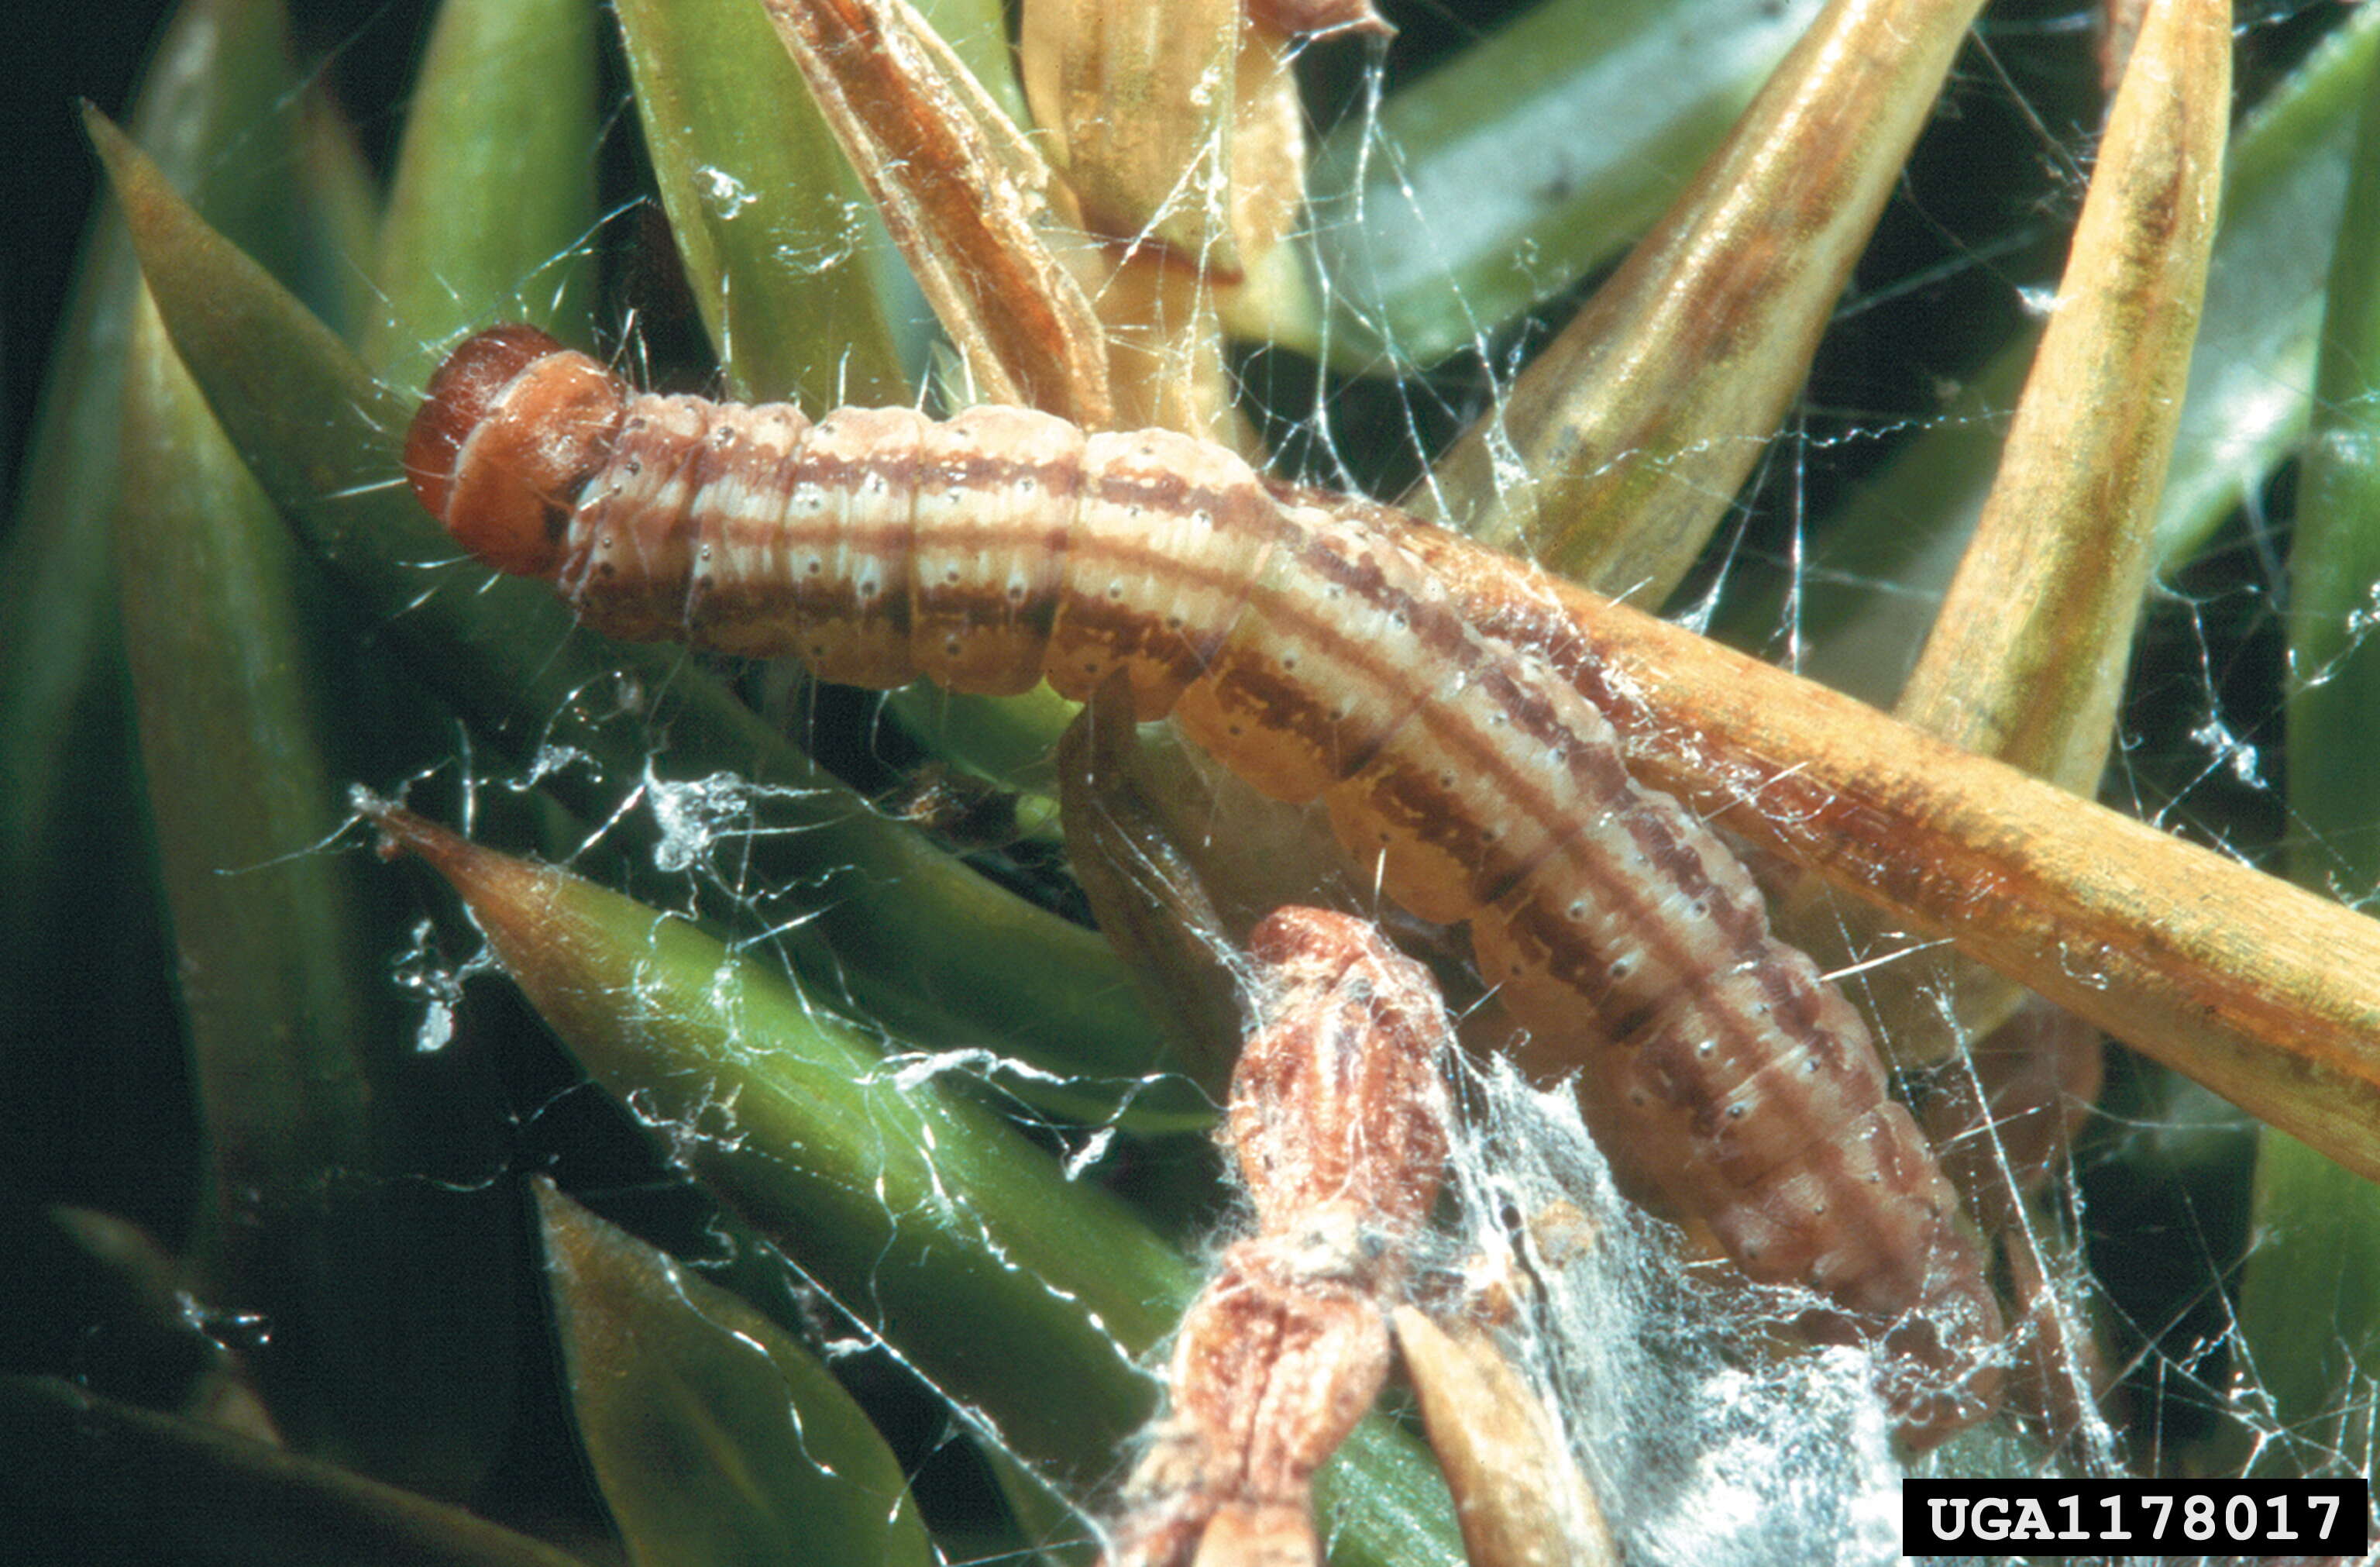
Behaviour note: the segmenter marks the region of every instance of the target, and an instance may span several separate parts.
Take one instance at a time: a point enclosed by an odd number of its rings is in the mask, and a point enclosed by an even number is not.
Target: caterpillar
[[[1093,432],[1021,407],[980,407],[939,423],[909,409],[838,409],[812,422],[795,408],[636,393],[604,366],[527,327],[500,326],[464,342],[435,375],[407,442],[405,467],[420,502],[483,564],[551,582],[585,626],[615,638],[678,640],[745,656],[799,655],[822,681],[891,688],[922,676],[964,693],[1014,694],[1044,679],[1081,699],[1120,676],[1142,721],[1167,715],[1223,764],[1276,799],[1323,802],[1338,836],[1401,906],[1432,922],[1467,922],[1476,966],[1530,1035],[1529,1063],[1545,1075],[1575,1070],[1585,1118],[1628,1188],[1710,1233],[1754,1281],[1808,1284],[1832,1304],[1805,1327],[1876,1338],[1911,1373],[1888,1390],[1913,1440],[1946,1436],[1989,1407],[2000,1322],[1979,1249],[1922,1133],[1894,1099],[1865,1022],[1806,956],[1773,937],[1761,894],[1734,854],[1680,804],[1633,781],[1603,714],[1539,660],[1473,629],[1426,567],[1350,504],[1267,482],[1227,449],[1169,431]]]

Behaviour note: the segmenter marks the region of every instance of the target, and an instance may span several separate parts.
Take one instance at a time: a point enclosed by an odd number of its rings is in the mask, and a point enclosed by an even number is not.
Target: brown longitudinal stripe
[[[829,680],[892,686],[923,673],[962,690],[1014,691],[1043,674],[1065,694],[1086,696],[1122,670],[1144,718],[1169,712],[1220,761],[1277,798],[1323,799],[1346,846],[1377,863],[1387,893],[1426,918],[1469,922],[1479,967],[1532,1034],[1532,1063],[1549,1073],[1577,1070],[1588,1119],[1630,1185],[1711,1230],[1754,1278],[1812,1283],[1840,1309],[1835,1329],[1879,1335],[1913,1369],[1898,1391],[1904,1415],[1923,1437],[1953,1430],[1989,1397],[1998,1318],[1977,1251],[1922,1135],[1895,1100],[1863,1020],[1804,955],[1775,941],[1752,879],[1719,841],[1675,802],[1632,781],[1604,715],[1545,663],[1475,629],[1434,576],[1362,506],[1268,486],[1228,451],[1166,431],[1090,434],[1024,409],[980,408],[939,425],[907,410],[841,410],[812,425],[793,410],[631,395],[584,358],[504,328],[465,346],[433,385],[407,453],[417,489],[466,545],[502,568],[549,577],[589,626],[621,637],[681,638],[744,653],[799,653]]]

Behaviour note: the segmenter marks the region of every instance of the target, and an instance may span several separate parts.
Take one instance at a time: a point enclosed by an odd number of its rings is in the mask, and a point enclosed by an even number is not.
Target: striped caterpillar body
[[[1946,1434],[1981,1413],[1997,1380],[1998,1311],[1952,1193],[1908,1111],[1893,1099],[1864,1020],[1804,955],[1775,940],[1752,879],[1723,844],[1673,800],[1633,782],[1604,716],[1538,660],[1474,631],[1415,558],[1325,498],[1270,488],[1232,452],[1171,432],[1090,433],[1029,410],[985,407],[938,423],[908,410],[838,410],[812,423],[793,408],[634,394],[605,368],[524,327],[500,327],[466,342],[434,378],[405,457],[417,493],[464,545],[496,569],[548,578],[589,627],[626,639],[675,639],[744,655],[800,655],[822,680],[890,688],[921,675],[961,692],[1017,693],[1042,679],[1081,699],[1121,671],[1144,721],[1168,714],[1229,769],[1283,801],[1323,800],[1339,836],[1398,904],[1430,921],[1468,921],[1477,966],[1532,1035],[1536,1065],[1579,1072],[1586,1118],[1626,1183],[1708,1228],[1753,1279],[1813,1285],[1855,1325],[1932,1375],[1900,1403],[1915,1439]]]

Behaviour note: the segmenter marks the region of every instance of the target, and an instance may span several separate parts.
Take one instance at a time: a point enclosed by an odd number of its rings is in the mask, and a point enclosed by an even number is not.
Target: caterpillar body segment
[[[406,459],[416,491],[467,547],[494,567],[549,578],[589,627],[619,638],[679,639],[743,655],[798,654],[825,680],[889,688],[922,674],[963,692],[1014,693],[1046,676],[1063,695],[1086,698],[1120,669],[1144,721],[1168,714],[1225,765],[1275,798],[1323,801],[1341,839],[1401,905],[1433,921],[1469,921],[1477,966],[1530,1033],[1533,1065],[1579,1073],[1586,1117],[1625,1183],[1682,1218],[1703,1221],[1753,1279],[1813,1285],[1855,1325],[1924,1369],[1900,1406],[1917,1440],[1938,1439],[1984,1412],[1996,1381],[1999,1321],[1977,1247],[1915,1122],[1893,1099],[1864,1021],[1804,955],[1773,938],[1760,893],[1732,852],[1677,803],[1633,782],[1603,714],[1539,660],[1473,629],[1427,567],[1349,507],[1269,486],[1232,452],[1166,431],[1086,434],[1047,415],[988,407],[939,424],[907,410],[839,410],[811,423],[795,409],[636,394],[587,357],[506,327],[467,342],[433,382]]]

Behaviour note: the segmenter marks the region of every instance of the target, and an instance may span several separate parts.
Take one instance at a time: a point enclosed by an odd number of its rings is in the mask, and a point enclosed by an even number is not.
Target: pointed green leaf
[[[1263,322],[1272,339],[1352,371],[1378,370],[1383,354],[1396,365],[1429,365],[1484,343],[1521,314],[1573,285],[1643,233],[1721,139],[1770,69],[1819,11],[1817,0],[1548,0],[1389,98],[1376,116],[1354,115],[1319,145],[1309,179],[1315,271],[1328,282],[1326,321]]]
[[[897,1461],[857,1405],[808,1350],[750,1306],[562,1196],[550,1182],[537,1182],[536,1195],[572,1403],[583,1443],[615,1524],[638,1567],[760,1567],[791,1562],[929,1567],[935,1557]]]
[[[279,504],[293,497],[352,499],[360,493],[394,489],[399,479],[393,451],[412,409],[412,398],[379,384],[310,310],[238,247],[183,201],[152,164],[103,116],[87,111],[84,120],[131,229],[140,269],[176,348],[264,492]],[[426,516],[395,523],[402,511],[386,507],[377,528],[363,506],[325,507],[326,523],[310,541],[334,568],[364,560],[419,559],[437,545],[438,532]]]
[[[762,9],[741,0],[624,0],[617,6],[649,152],[698,309],[738,395],[800,400],[814,411],[848,403],[904,403],[911,395],[891,333],[877,270],[891,247]]]
[[[2366,901],[2380,880],[2380,769],[2370,743],[2380,713],[2380,648],[2373,642],[2375,583],[2380,583],[2380,50],[2369,58],[2362,133],[2330,275],[2314,396],[2315,420],[2303,459],[2289,567],[2292,690],[2289,716],[2289,802],[2300,825],[2291,866],[2297,881],[2352,902]]]
[[[562,872],[506,858],[402,815],[383,818],[382,828],[455,883],[504,966],[591,1075],[662,1134],[710,1190],[769,1235],[957,1399],[1000,1411],[1002,1427],[1029,1451],[1071,1466],[1091,1465],[1146,1413],[1149,1387],[1129,1358],[1161,1336],[1192,1284],[1184,1264],[1099,1189],[1062,1179],[1050,1157],[927,1073],[912,1082],[860,1031],[838,1023],[783,979],[689,925]],[[1068,1387],[1062,1409],[1046,1391]]]
[[[1171,1330],[1197,1282],[1188,1264],[1105,1191],[1067,1176],[1053,1158],[925,1069],[904,1069],[782,982],[687,924],[563,873],[487,851],[402,811],[380,812],[382,830],[453,881],[509,973],[597,1080],[647,1122],[712,1193],[777,1243],[821,1285],[963,1409],[979,1414],[1022,1453],[1078,1490],[1111,1475],[1119,1445],[1150,1410],[1154,1387],[1140,1363]],[[1369,1421],[1335,1476],[1334,1560],[1342,1567],[1458,1560],[1445,1493],[1411,1438]]]
[[[586,329],[595,201],[597,7],[589,0],[470,0],[440,7],[413,91],[381,237],[376,277],[385,303],[363,339],[365,361],[399,386],[421,385],[454,338],[468,328],[524,320],[567,338],[582,338]]]
[[[1006,9],[996,0],[919,0],[916,9],[973,74],[974,78],[1012,119],[1022,126],[1029,120],[1010,39]]]
[[[2288,784],[2293,832],[2290,872],[2301,883],[2367,907],[2380,879],[2380,767],[2372,740],[2380,728],[2380,646],[2374,646],[2375,585],[2380,583],[2380,58],[2368,69],[2362,128],[2331,269],[2316,376],[2313,435],[2303,460],[2290,562]],[[2372,1366],[2380,1360],[2380,1186],[2354,1176],[2290,1137],[2267,1127],[2259,1134],[2254,1216],[2258,1243],[2247,1257],[2240,1306],[2240,1329],[2287,1440],[2271,1454],[2275,1468],[2321,1464],[2367,1440]]]
[[[124,372],[139,273],[120,216],[103,208],[79,245],[76,283],[50,362],[0,565],[0,1061],[9,1140],[66,1150],[99,1147],[118,1135],[153,1158],[159,1137],[182,1136],[161,1108],[127,1115],[130,1101],[157,1097],[130,1086],[156,1075],[152,1051],[171,1048],[162,954],[128,709],[106,523],[116,495]],[[288,257],[287,180],[282,148],[293,87],[278,0],[189,0],[165,28],[139,91],[132,127],[168,180],[191,191],[199,208],[278,265]],[[65,1069],[67,1053],[111,1084],[72,1108],[19,1092]],[[130,1179],[117,1199],[159,1223],[176,1221],[167,1178]]]
[[[308,85],[298,133],[297,183],[301,215],[314,239],[304,255],[304,273],[294,290],[342,337],[351,337],[379,313],[381,298],[372,275],[382,214],[380,185],[347,115],[332,98],[324,82],[319,78]]]
[[[355,645],[326,613],[328,589],[224,438],[151,310],[142,310],[131,344],[116,545],[140,745],[212,1182],[200,1250],[218,1306],[258,1314],[275,1327],[257,1362],[280,1426],[300,1443],[449,1495],[468,1492],[510,1422],[515,1310],[510,1217],[487,1191],[407,1184],[421,1178],[474,1178],[495,1162],[501,1105],[471,1067],[422,1062],[385,965],[403,928],[369,906],[380,890],[355,859],[318,851],[342,826],[340,747],[390,734],[346,708],[385,717],[399,707],[354,659]],[[454,1277],[427,1278],[412,1262],[431,1247],[453,1263]]]
[[[296,551],[270,504],[217,431],[150,310],[142,310],[131,346],[124,462],[127,492],[115,523],[126,631],[167,893],[181,941],[184,996],[212,1108],[214,1147],[231,1187],[298,1188],[323,1170],[366,1158],[369,1088],[354,1053],[370,1031],[375,1002],[346,970],[356,926],[351,873],[332,858],[303,852],[338,830],[337,780],[323,755]],[[274,1045],[290,1029],[306,1036],[298,1061]],[[207,1083],[219,1051],[231,1082]]]

